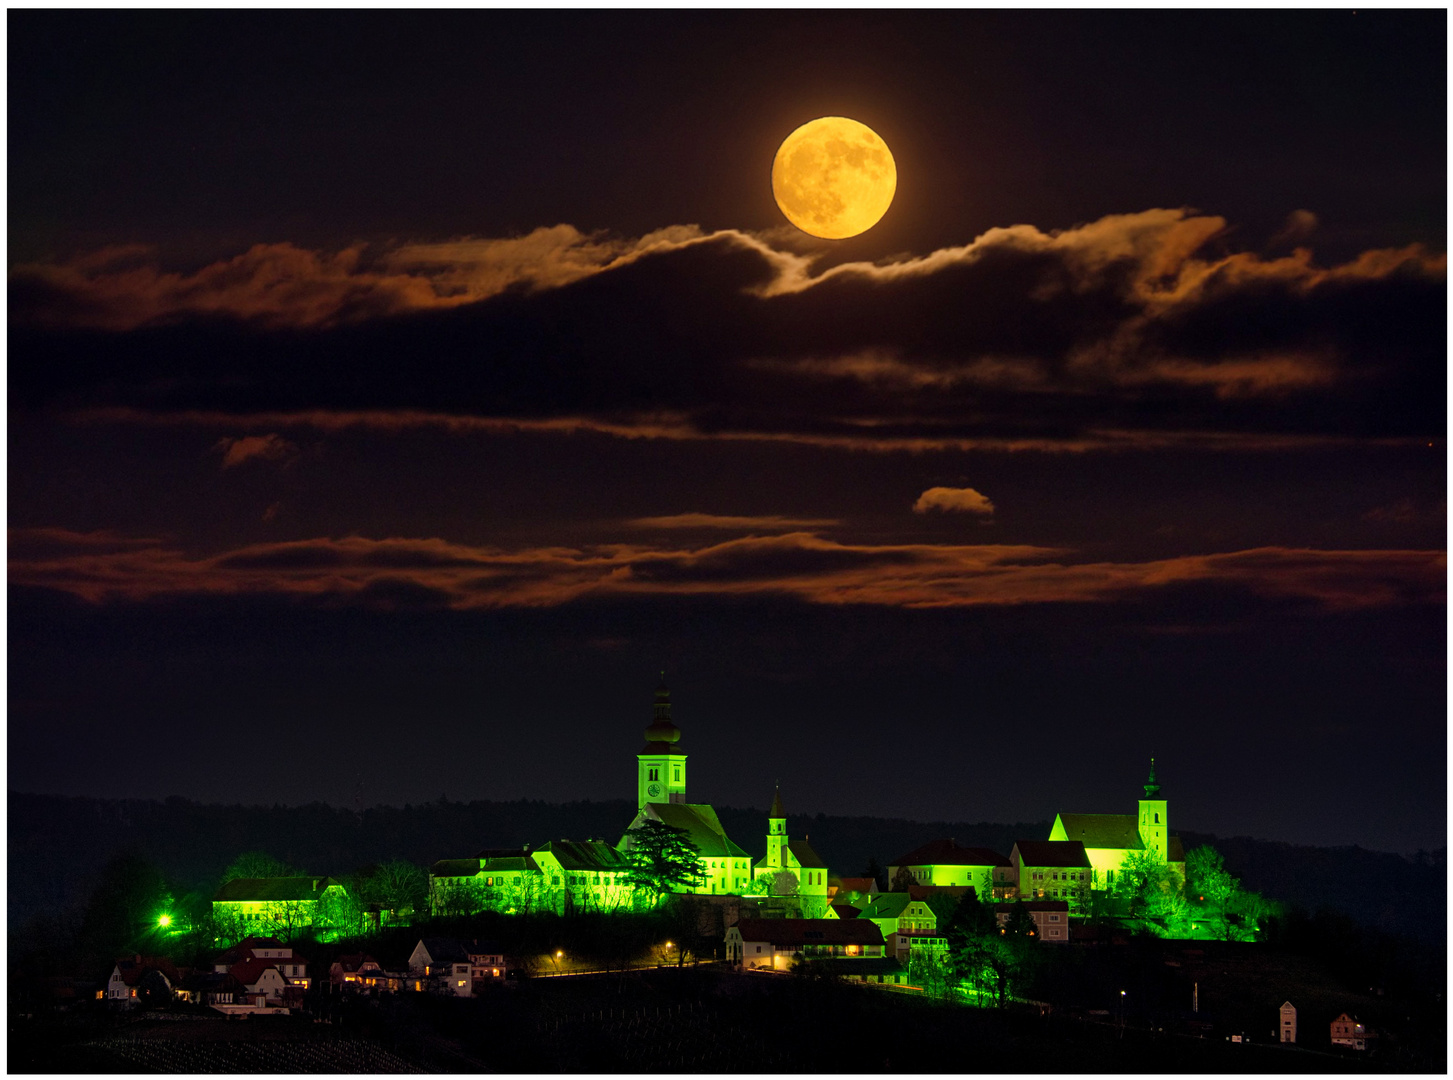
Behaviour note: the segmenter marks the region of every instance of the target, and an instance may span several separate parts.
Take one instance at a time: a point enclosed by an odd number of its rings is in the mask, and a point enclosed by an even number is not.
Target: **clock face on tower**
[[[661,790],[660,785],[656,783],[650,783],[647,788],[647,794],[651,797],[655,797],[659,795]]]

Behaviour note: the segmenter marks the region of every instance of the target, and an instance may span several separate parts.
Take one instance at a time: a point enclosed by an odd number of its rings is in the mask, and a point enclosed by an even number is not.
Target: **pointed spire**
[[[769,819],[784,819],[786,815],[780,796],[780,781],[774,791],[774,797],[769,812]]]
[[[1145,796],[1148,799],[1153,799],[1157,797],[1160,790],[1160,785],[1156,782],[1155,767],[1155,760],[1153,756],[1150,760],[1150,769],[1148,779],[1144,786]]]

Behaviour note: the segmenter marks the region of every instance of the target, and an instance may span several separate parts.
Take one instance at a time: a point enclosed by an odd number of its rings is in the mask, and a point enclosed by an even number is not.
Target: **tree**
[[[1201,845],[1186,854],[1187,891],[1200,909],[1201,918],[1216,929],[1223,938],[1231,939],[1233,925],[1231,917],[1234,900],[1240,890],[1240,882],[1226,870],[1221,854],[1208,845]]]
[[[916,886],[917,882],[909,868],[905,867],[900,867],[892,879],[890,892],[907,892],[911,886]]]
[[[687,832],[648,817],[626,834],[627,881],[634,889],[646,892],[655,904],[667,893],[690,891],[700,886],[706,878],[700,867],[699,849],[689,838]]]
[[[1171,891],[1180,888],[1178,879],[1158,852],[1149,849],[1144,851],[1128,851],[1124,857],[1113,887],[1113,893],[1127,904],[1129,916],[1133,918],[1153,917],[1150,910],[1152,904]]]
[[[396,913],[413,913],[424,906],[428,893],[428,877],[420,867],[405,860],[394,860],[376,866],[364,881],[364,898],[366,902],[378,904],[381,909]]]
[[[867,864],[861,872],[859,876],[872,879],[880,891],[886,891],[886,872],[879,864],[875,857],[870,857]]]
[[[300,871],[262,851],[251,851],[239,855],[223,873],[221,880],[224,884],[229,881],[241,879],[300,876]]]

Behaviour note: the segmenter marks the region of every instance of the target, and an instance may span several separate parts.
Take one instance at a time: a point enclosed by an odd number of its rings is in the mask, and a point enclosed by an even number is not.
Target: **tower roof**
[[[774,797],[769,812],[769,819],[783,819],[786,815],[780,796],[780,787],[774,790]]]
[[[1144,786],[1145,796],[1148,799],[1152,799],[1157,798],[1160,791],[1160,787],[1156,781],[1155,768],[1155,760],[1152,756],[1150,763],[1150,769],[1148,779]]]
[[[663,670],[661,681],[655,693],[653,722],[644,730],[647,747],[643,752],[653,752],[670,753],[680,737],[681,732],[672,721],[670,715],[670,692],[665,682]]]

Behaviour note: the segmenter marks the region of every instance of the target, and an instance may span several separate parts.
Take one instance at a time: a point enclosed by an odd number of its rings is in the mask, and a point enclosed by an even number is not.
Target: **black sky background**
[[[20,11],[9,14],[9,783],[13,790],[267,802],[613,798],[628,794],[657,671],[667,668],[696,800],[763,806],[779,778],[793,811],[999,822],[1130,809],[1153,753],[1177,823],[1197,831],[1409,851],[1446,845],[1446,194],[1445,12],[161,13]],[[900,169],[895,205],[873,231],[833,245],[792,234],[772,204],[767,167],[787,131],[825,113],[859,118],[886,138]],[[912,511],[933,487],[982,492],[993,513]],[[793,256],[812,257],[810,285],[770,295]]]

